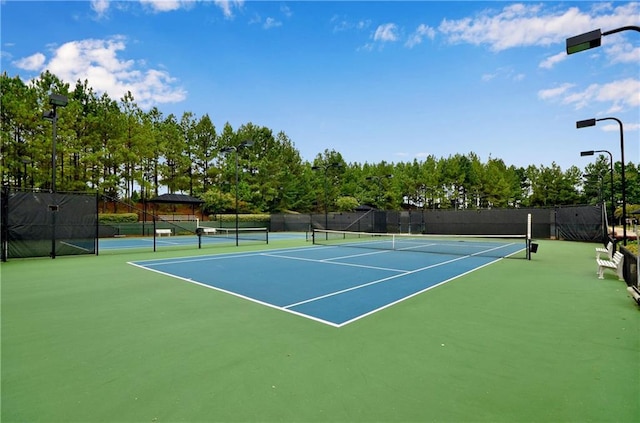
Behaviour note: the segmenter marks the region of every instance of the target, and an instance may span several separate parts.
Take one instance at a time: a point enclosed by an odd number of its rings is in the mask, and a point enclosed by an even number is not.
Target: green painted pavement
[[[295,422],[640,422],[640,310],[626,292],[626,286],[609,273],[603,281],[596,277],[594,244],[542,240],[533,260],[503,260],[342,328],[338,329],[179,280],[130,266],[126,261],[212,253],[184,251],[9,261],[1,265],[2,422]],[[307,244],[302,241],[271,242],[269,248]]]

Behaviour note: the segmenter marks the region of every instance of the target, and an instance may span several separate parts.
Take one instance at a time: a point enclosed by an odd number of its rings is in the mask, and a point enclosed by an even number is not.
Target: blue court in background
[[[254,252],[132,262],[130,264],[234,295],[271,307],[318,321],[336,327],[340,327],[498,260],[497,258],[478,255],[451,255],[405,251],[369,250],[351,247],[321,246],[313,246],[304,248],[267,250]],[[508,246],[515,252],[523,250],[521,243]]]
[[[98,251],[113,251],[133,249],[138,249],[153,248],[154,237],[133,237],[103,238],[99,238]],[[156,236],[155,241],[157,249],[176,247],[198,247],[198,237],[195,235],[181,235],[177,236]],[[203,246],[212,246],[235,243],[235,235],[232,233],[226,236],[215,237],[209,236],[202,236],[201,241]],[[282,233],[268,233],[269,240],[294,239],[305,239],[305,233],[284,232]],[[256,240],[248,240],[240,239],[241,244],[251,243],[255,244],[260,242]]]

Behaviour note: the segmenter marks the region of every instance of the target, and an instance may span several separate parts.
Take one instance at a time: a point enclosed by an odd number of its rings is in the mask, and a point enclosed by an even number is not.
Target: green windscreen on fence
[[[95,254],[97,243],[97,194],[71,193],[57,193],[22,191],[13,191],[3,189],[2,247],[2,259],[13,258],[89,254]]]

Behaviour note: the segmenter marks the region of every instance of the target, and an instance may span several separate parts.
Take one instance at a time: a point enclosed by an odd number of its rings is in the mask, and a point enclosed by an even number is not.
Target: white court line
[[[170,273],[165,272],[140,265],[136,263],[131,262],[127,263],[136,267],[170,277],[184,281],[220,292],[227,294],[265,306],[312,320],[334,327],[339,327],[339,325],[333,322],[322,319],[306,314],[291,310],[266,302],[260,300],[218,287],[193,280],[193,279],[183,277]]]
[[[363,284],[284,306],[279,306],[237,293],[169,273],[153,269],[147,266],[157,266],[169,264],[184,263],[265,255],[282,258],[319,262],[330,264],[344,265],[344,263],[330,262],[338,258],[319,260],[304,259],[267,253],[263,250],[252,252],[242,253],[228,253],[205,256],[195,256],[176,259],[156,259],[137,262],[128,262],[128,264],[205,287],[272,308],[322,323],[334,327],[339,328],[406,300],[441,285],[501,260],[498,258],[482,265],[409,295],[341,323],[336,323],[293,310],[292,307],[319,300],[380,283],[461,260],[480,254],[476,253],[455,258],[411,271],[380,268],[385,270],[403,272],[396,275]],[[276,253],[297,252],[307,250],[317,250],[329,248],[340,248],[335,246],[312,246],[303,248],[287,248],[267,250]],[[379,252],[354,255],[359,256],[378,253]],[[359,266],[361,267],[374,268],[370,266]],[[390,252],[386,250],[380,253]]]
[[[313,259],[297,257],[281,255],[279,254],[270,254],[264,253],[261,255],[276,258],[311,262],[327,264],[351,267],[356,267],[369,269],[390,271],[397,272],[408,272],[404,269],[399,269],[357,264],[353,263],[336,262],[332,261],[339,258],[323,259]],[[354,257],[363,256],[369,254],[364,254],[360,255],[354,255],[348,257]],[[340,257],[345,259],[346,257]]]
[[[194,256],[178,258],[166,258],[146,260],[136,261],[127,263],[132,265],[139,264],[146,266],[156,266],[187,263],[214,260],[241,258],[252,256],[262,255],[265,250],[256,251],[243,253],[226,253],[214,254],[203,256]],[[293,252],[313,249],[317,250],[321,249],[336,248],[334,247],[325,247],[309,246],[311,247],[293,248],[286,248],[267,250],[265,251],[272,251]]]
[[[397,300],[386,304],[378,308],[365,313],[343,322],[335,326],[339,328],[371,315],[409,299],[442,285],[447,283],[483,268],[503,259],[497,257],[497,259],[479,266],[440,282],[436,284],[425,288],[412,294],[408,295]]]
[[[343,293],[355,290],[377,284],[393,279],[412,274],[447,264],[467,258],[470,256],[462,256],[457,258],[441,262],[411,271],[406,271],[403,273],[380,279],[370,282],[352,287],[337,291],[327,294],[284,306],[282,307],[287,309],[290,308],[315,301],[333,296],[339,295]]]

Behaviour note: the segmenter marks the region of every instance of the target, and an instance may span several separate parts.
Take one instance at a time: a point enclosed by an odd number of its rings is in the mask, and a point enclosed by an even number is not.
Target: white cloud
[[[330,22],[333,26],[333,33],[351,30],[363,30],[371,26],[371,20],[362,20],[353,22],[342,16],[334,15],[330,20]]]
[[[289,18],[293,15],[293,13],[290,8],[286,5],[282,4],[280,8],[281,13],[286,17]]]
[[[609,123],[605,124],[601,123],[598,123],[597,126],[599,129],[605,132],[613,132],[619,135],[620,131],[620,127],[618,123]],[[623,129],[625,134],[632,131],[638,131],[640,128],[640,124],[636,123],[631,123],[623,122]]]
[[[435,39],[435,29],[424,24],[420,24],[416,30],[410,35],[408,40],[406,41],[405,46],[411,48],[418,44],[422,43],[424,37],[431,39]]]
[[[629,63],[636,64],[640,62],[640,46],[637,47],[626,41],[619,35],[617,36],[605,37],[602,42],[604,52],[611,63]]]
[[[223,13],[226,18],[233,18],[233,9],[241,9],[244,3],[244,0],[214,0],[215,5],[222,9]]]
[[[92,0],[91,3],[91,8],[98,16],[99,17],[104,16],[109,8],[109,1],[107,0]]]
[[[567,56],[566,52],[562,51],[562,52],[556,54],[543,60],[539,65],[540,68],[549,69],[550,69],[558,63],[565,60],[568,56]]]
[[[82,81],[87,80],[92,88],[98,93],[107,93],[112,99],[121,99],[129,90],[140,107],[147,108],[157,104],[183,101],[186,97],[186,92],[176,84],[177,80],[164,70],[152,69],[147,69],[142,62],[123,59],[118,55],[126,49],[126,41],[124,37],[115,37],[108,39],[90,39],[68,42],[53,50],[51,59],[47,62],[45,56],[40,52],[15,62],[16,66],[32,71],[41,72],[48,70],[63,80],[73,85],[78,80]]]
[[[526,75],[522,73],[515,73],[514,69],[510,67],[499,67],[495,72],[483,74],[480,79],[484,82],[487,82],[497,78],[499,78],[502,80],[521,81],[525,79]]]
[[[636,107],[640,106],[640,80],[638,79],[627,78],[627,79],[616,81],[598,86],[599,89],[595,100],[603,102],[612,102],[623,106]]]
[[[164,12],[169,12],[181,9],[188,9],[193,7],[197,2],[205,0],[138,0],[142,5],[157,13]],[[244,4],[244,0],[213,0],[213,3],[220,9],[221,9],[225,17],[229,19],[233,18],[234,9],[241,9]]]
[[[610,4],[594,4],[589,12],[582,12],[577,6],[558,12],[542,12],[542,4],[523,3],[506,6],[499,11],[489,10],[473,18],[466,18],[458,20],[443,20],[438,29],[444,34],[448,36],[448,40],[453,43],[468,43],[476,45],[488,45],[491,50],[500,51],[515,47],[536,45],[545,46],[561,43],[569,36],[582,33],[597,28],[615,28],[628,25],[637,25],[637,17],[640,12],[640,3],[631,3],[611,9]]]
[[[538,97],[544,100],[552,100],[562,95],[572,88],[575,84],[568,83],[564,83],[558,87],[553,88],[539,91],[538,93]]]
[[[193,4],[193,0],[139,0],[142,5],[151,8],[155,12],[167,12],[177,10],[184,7],[189,7]]]
[[[45,55],[41,53],[37,53],[27,57],[23,58],[13,62],[13,65],[21,69],[32,71],[36,71],[42,68],[42,66],[46,60]]]
[[[268,29],[282,26],[282,22],[275,19],[271,17],[267,17],[264,22],[263,27],[264,29]]]
[[[392,42],[397,41],[399,37],[397,33],[397,26],[392,23],[389,23],[378,26],[373,36],[374,41],[388,42]]]
[[[606,103],[610,104],[609,111],[619,111],[629,108],[635,108],[640,106],[640,79],[626,78],[628,79],[619,80],[604,84],[592,84],[585,89],[578,91],[570,91],[575,85],[567,83],[555,88],[539,91],[538,97],[544,100],[559,101],[564,104],[573,105],[576,110],[578,110],[594,103]]]
[[[139,0],[142,5],[151,9],[155,12],[165,12],[177,10],[181,8],[183,2],[180,0]]]
[[[373,51],[374,47],[374,44],[372,43],[366,43],[366,44],[362,46],[357,48],[356,51]]]
[[[481,80],[485,82],[491,81],[493,79],[497,77],[497,74],[495,73],[491,73],[493,74],[484,74],[481,76]]]

